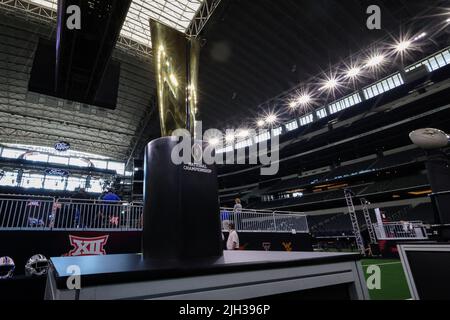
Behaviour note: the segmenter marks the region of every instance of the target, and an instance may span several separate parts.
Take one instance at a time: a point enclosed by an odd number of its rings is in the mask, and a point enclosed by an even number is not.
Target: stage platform
[[[95,300],[136,299],[218,300],[257,299],[284,297],[290,298],[345,299],[365,300],[369,298],[360,262],[360,255],[356,254],[301,252],[225,251],[223,257],[218,258],[186,261],[172,261],[146,260],[139,254],[132,254],[52,258],[46,286],[45,298],[49,300],[58,300],[91,299]],[[67,290],[67,281],[71,275],[68,271],[70,266],[78,266],[81,272],[81,290]]]

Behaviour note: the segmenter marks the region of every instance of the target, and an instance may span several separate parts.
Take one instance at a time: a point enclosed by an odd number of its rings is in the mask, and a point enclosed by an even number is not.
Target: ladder
[[[367,226],[368,234],[369,232],[370,242],[372,244],[377,244],[377,239],[376,237],[374,228],[371,220],[370,215],[368,208],[369,202],[364,198],[362,198],[360,199],[363,211],[365,222]]]
[[[361,234],[355,210],[352,197],[353,197],[353,192],[349,189],[345,189],[344,192],[347,205],[352,225],[353,232],[355,237],[357,246],[359,251],[360,251],[361,255],[365,256],[365,248],[363,240]]]

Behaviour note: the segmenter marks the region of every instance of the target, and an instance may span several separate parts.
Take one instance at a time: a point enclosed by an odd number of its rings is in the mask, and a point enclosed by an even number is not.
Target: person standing
[[[107,194],[103,195],[102,200],[104,204],[104,213],[106,220],[106,222],[109,227],[110,228],[114,228],[119,227],[119,217],[120,215],[121,205],[117,203],[122,200],[120,198],[112,189],[108,189]]]
[[[239,248],[239,237],[236,230],[235,231],[235,227],[234,223],[230,223],[229,226],[229,235],[227,241],[227,250],[238,250]]]
[[[242,209],[241,200],[238,198],[235,199],[235,204],[233,210],[233,219],[234,224],[238,226],[239,229],[241,227],[240,220],[241,222]]]

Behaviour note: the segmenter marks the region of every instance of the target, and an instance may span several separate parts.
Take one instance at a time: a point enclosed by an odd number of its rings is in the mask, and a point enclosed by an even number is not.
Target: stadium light
[[[399,52],[403,52],[407,50],[411,46],[412,42],[409,40],[405,40],[403,41],[402,41],[397,44],[396,45],[396,51]]]
[[[347,78],[351,78],[353,79],[359,76],[361,72],[361,69],[358,67],[353,67],[348,70],[346,74]]]
[[[217,146],[219,143],[220,142],[218,138],[213,138],[209,139],[208,143],[212,146]]]
[[[424,32],[414,38],[412,41],[416,41],[420,39],[425,37],[427,34],[428,33]]]
[[[234,142],[235,138],[235,135],[232,133],[228,133],[225,138],[226,142]]]
[[[311,96],[308,94],[303,94],[297,99],[297,103],[301,105],[308,105],[311,101]]]
[[[273,114],[269,114],[266,118],[265,121],[266,123],[271,124],[275,123],[277,120],[277,116]]]
[[[263,127],[265,125],[265,121],[264,120],[261,120],[257,121],[257,126],[259,127]]]
[[[297,100],[293,100],[295,101],[291,101],[289,104],[289,106],[291,109],[295,109],[298,105]]]
[[[385,59],[384,55],[379,54],[379,55],[372,56],[367,62],[367,66],[373,68],[383,63]]]
[[[331,78],[326,80],[322,89],[326,89],[331,90],[335,89],[338,85],[339,84],[336,78],[332,77]]]

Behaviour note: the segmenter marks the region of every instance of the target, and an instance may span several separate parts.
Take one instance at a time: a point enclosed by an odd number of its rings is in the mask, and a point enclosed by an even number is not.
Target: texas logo
[[[86,238],[69,235],[70,243],[73,248],[67,255],[70,256],[79,256],[102,255],[106,254],[104,247],[106,244],[109,236],[108,235],[91,238]]]

